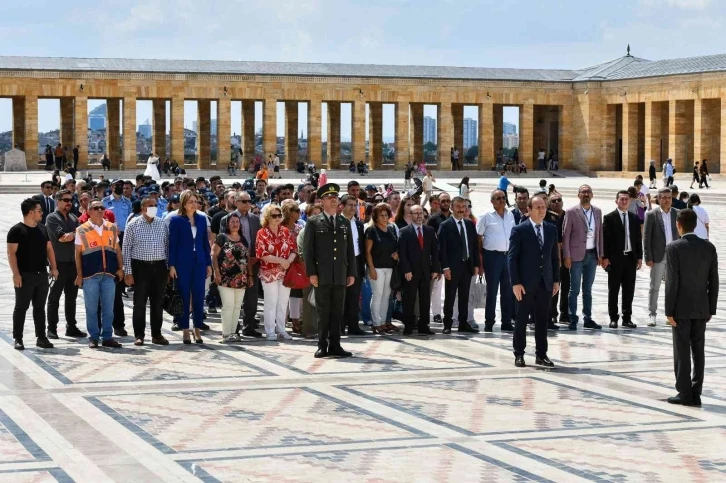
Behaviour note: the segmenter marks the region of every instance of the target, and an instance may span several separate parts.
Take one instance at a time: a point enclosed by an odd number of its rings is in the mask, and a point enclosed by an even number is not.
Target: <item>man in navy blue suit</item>
[[[545,202],[540,196],[534,196],[528,200],[529,220],[516,226],[511,231],[508,256],[508,263],[513,293],[519,305],[515,326],[513,342],[516,367],[525,367],[524,354],[526,343],[526,330],[529,314],[533,313],[535,328],[536,354],[536,364],[548,367],[555,366],[547,356],[547,327],[549,315],[549,306],[552,296],[559,291],[559,259],[557,235],[557,228],[552,224],[544,221],[547,210]]]

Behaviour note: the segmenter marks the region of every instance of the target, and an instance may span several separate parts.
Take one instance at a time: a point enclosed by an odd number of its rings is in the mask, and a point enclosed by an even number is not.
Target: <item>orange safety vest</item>
[[[102,233],[99,235],[89,220],[77,228],[76,236],[81,242],[82,266],[82,278],[89,278],[101,273],[115,276],[116,272],[119,268],[116,251],[118,236],[117,225],[104,220]]]

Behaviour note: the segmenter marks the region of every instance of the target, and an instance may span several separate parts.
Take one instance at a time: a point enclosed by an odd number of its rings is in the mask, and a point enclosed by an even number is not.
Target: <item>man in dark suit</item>
[[[56,203],[53,197],[53,186],[51,181],[45,181],[41,183],[41,193],[33,196],[33,199],[39,202],[42,210],[42,219],[41,223],[45,225],[47,216],[56,210]]]
[[[430,318],[430,286],[433,279],[437,278],[440,272],[439,256],[437,248],[436,237],[432,227],[424,225],[423,207],[415,205],[410,208],[412,224],[404,228],[400,232],[398,248],[399,267],[404,277],[402,295],[404,323],[404,335],[412,335],[415,318],[415,303],[418,295],[419,308],[418,335],[431,335],[435,333],[429,328]]]
[[[322,200],[323,213],[310,218],[306,225],[304,237],[304,258],[307,272],[314,290],[318,320],[319,336],[318,349],[315,354],[316,359],[329,356],[350,357],[351,353],[343,349],[340,344],[340,321],[343,317],[346,287],[353,285],[357,274],[354,250],[349,221],[341,215],[337,215],[339,186],[333,182],[318,188],[317,197]]]
[[[511,231],[508,255],[508,263],[513,293],[519,304],[513,339],[515,366],[525,367],[524,354],[526,343],[526,328],[530,313],[534,318],[536,349],[536,364],[548,367],[555,366],[547,356],[547,328],[552,295],[559,290],[559,253],[557,229],[555,225],[544,221],[546,213],[546,203],[542,197],[534,196],[528,201],[529,215],[528,222],[517,225]]]
[[[458,292],[459,323],[458,332],[479,333],[467,321],[469,293],[472,275],[479,275],[480,255],[478,248],[476,229],[472,221],[463,217],[470,201],[458,196],[453,199],[453,216],[440,224],[438,235],[438,245],[440,264],[445,278],[444,291],[444,334],[451,334],[454,301]]]
[[[632,322],[632,307],[636,278],[636,273],[642,266],[642,239],[639,226],[639,221],[636,215],[628,211],[630,199],[627,191],[621,190],[616,194],[617,209],[604,216],[603,223],[603,255],[602,266],[608,273],[608,309],[610,321],[609,328],[618,328],[618,299],[620,290],[622,285],[622,324],[624,328],[634,329],[638,326]]]
[[[666,277],[665,314],[672,328],[674,351],[674,365],[678,395],[668,398],[668,403],[700,406],[705,364],[705,356],[704,352],[706,323],[716,314],[719,284],[717,253],[713,244],[693,234],[697,224],[697,216],[693,210],[687,209],[679,211],[677,218],[677,228],[681,238],[666,246]],[[693,374],[691,378],[691,350],[693,354]]]
[[[347,327],[348,335],[368,335],[368,333],[359,327],[360,297],[363,277],[365,273],[364,248],[364,231],[363,224],[356,218],[356,214],[359,208],[358,198],[351,194],[341,196],[340,203],[343,207],[342,214],[350,224],[350,232],[353,243],[355,257],[356,273],[355,282],[346,288],[345,294],[344,311],[344,315],[340,322],[341,335],[345,335]],[[350,182],[347,188],[351,189]]]

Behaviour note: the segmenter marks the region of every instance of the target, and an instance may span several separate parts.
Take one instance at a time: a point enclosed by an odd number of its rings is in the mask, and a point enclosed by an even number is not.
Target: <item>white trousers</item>
[[[302,298],[296,297],[289,297],[289,313],[291,319],[300,319],[301,316]]]
[[[222,325],[222,333],[224,337],[236,332],[240,311],[243,302],[245,291],[244,287],[240,289],[218,286],[220,297],[222,301],[221,317]]]
[[[443,276],[438,280],[432,281],[431,302],[431,310],[434,316],[438,315],[441,316],[442,314],[442,291],[444,284],[444,278]]]
[[[268,283],[262,282],[264,293],[264,303],[263,308],[264,320],[264,324],[266,335],[280,334],[285,332],[285,323],[290,292],[290,288],[284,286],[282,279]]]
[[[473,294],[475,282],[478,277],[476,274],[472,278],[468,300],[468,308],[467,321],[474,321],[474,299]],[[454,302],[453,314],[452,318],[454,321],[458,320],[458,292]]]
[[[393,269],[387,268],[376,268],[377,280],[370,279],[372,292],[371,305],[371,311],[372,325],[377,327],[381,325],[385,322],[388,309],[390,294],[391,292],[390,285]]]

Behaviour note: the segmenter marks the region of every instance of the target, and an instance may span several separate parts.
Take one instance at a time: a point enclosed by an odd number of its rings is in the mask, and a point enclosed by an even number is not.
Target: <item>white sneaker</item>
[[[267,334],[266,339],[269,341],[273,341],[277,340],[277,335],[275,334]]]
[[[290,334],[285,331],[283,332],[278,334],[278,338],[282,340],[293,340],[293,338]]]
[[[651,327],[655,327],[656,325],[656,315],[650,315],[649,317],[649,321],[647,325],[647,326]]]

